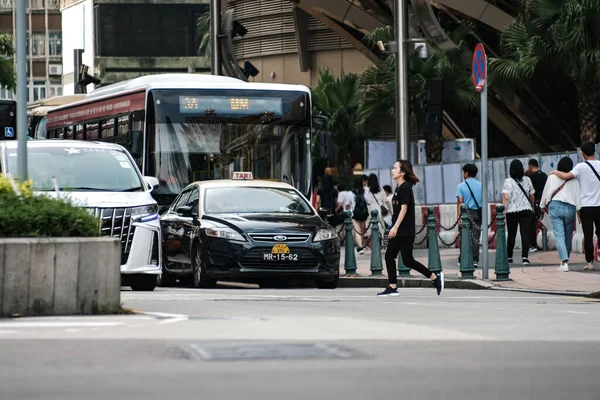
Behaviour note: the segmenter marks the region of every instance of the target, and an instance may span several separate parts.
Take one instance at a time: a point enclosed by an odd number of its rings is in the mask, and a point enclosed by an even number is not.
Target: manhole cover
[[[189,344],[185,349],[197,358],[210,361],[253,360],[308,359],[348,359],[361,357],[361,354],[353,350],[343,346],[332,344],[301,344],[258,343],[254,344]]]

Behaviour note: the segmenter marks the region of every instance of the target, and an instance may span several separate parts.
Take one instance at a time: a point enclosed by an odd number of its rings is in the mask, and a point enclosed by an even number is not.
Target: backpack
[[[364,195],[354,192],[355,196],[355,205],[352,218],[358,221],[365,221],[369,218],[369,214],[368,207]]]

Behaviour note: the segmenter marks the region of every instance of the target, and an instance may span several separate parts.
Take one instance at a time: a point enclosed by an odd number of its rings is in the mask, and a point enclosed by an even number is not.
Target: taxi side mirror
[[[194,211],[192,206],[182,206],[177,209],[177,213],[184,217],[188,217],[192,218],[193,217],[197,217],[197,215]]]

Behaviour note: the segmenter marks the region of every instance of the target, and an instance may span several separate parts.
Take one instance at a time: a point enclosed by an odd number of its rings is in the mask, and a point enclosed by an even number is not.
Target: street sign
[[[4,132],[4,137],[9,138],[13,138],[14,136],[14,128],[12,127],[5,127]]]
[[[474,51],[472,61],[472,78],[475,89],[479,92],[481,92],[486,84],[487,76],[487,59],[484,47],[482,43],[478,43]]]

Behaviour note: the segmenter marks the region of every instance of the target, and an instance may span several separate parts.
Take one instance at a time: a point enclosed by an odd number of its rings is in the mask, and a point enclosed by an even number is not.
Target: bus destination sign
[[[179,107],[180,113],[187,114],[194,114],[213,113],[217,115],[237,115],[241,114],[246,115],[257,115],[261,113],[272,113],[276,115],[283,115],[282,98],[264,97],[240,97],[218,96],[179,96]]]

